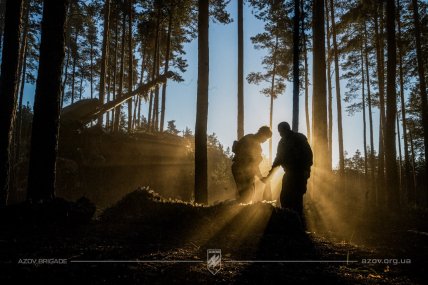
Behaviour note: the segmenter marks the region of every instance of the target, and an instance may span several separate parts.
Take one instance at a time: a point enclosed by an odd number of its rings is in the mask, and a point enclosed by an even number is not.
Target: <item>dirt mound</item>
[[[288,233],[301,233],[303,230],[300,220],[297,215],[293,212],[276,207],[268,202],[259,202],[252,204],[242,204],[232,201],[223,202],[215,205],[209,206],[186,202],[178,200],[165,199],[155,192],[147,188],[140,188],[135,191],[127,195],[112,207],[105,210],[100,219],[102,223],[134,223],[148,226],[153,229],[158,229],[163,232],[175,231],[180,230],[189,232],[193,232],[197,231],[212,235],[213,233],[226,230],[232,231],[247,231],[247,234],[261,234],[268,230],[277,232],[285,231]]]

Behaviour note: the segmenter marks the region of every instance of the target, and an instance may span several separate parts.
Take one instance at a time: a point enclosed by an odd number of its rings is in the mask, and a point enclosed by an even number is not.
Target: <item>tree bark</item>
[[[412,131],[413,130],[409,129],[409,135],[410,145],[412,160],[412,175],[413,183],[415,186],[415,197],[417,197],[416,188],[417,190],[416,171],[416,160],[414,146],[414,142],[413,138]],[[415,204],[417,204],[417,200],[416,198]]]
[[[325,155],[328,151],[327,122],[326,74],[325,51],[324,6],[324,0],[314,0],[313,5],[313,19],[312,23],[313,35],[313,136],[314,158],[314,181],[315,179],[314,185],[320,187],[322,183],[322,173],[328,169],[328,163]]]
[[[23,4],[22,10],[23,12],[23,20],[22,27],[23,25],[22,35],[20,41],[21,42],[19,52],[19,59],[18,76],[19,80],[21,79],[22,77],[22,72],[24,64],[24,59],[26,55],[27,47],[27,39],[29,23],[29,1],[25,0]],[[17,93],[18,93],[20,89],[19,87],[21,82],[21,81],[18,82]]]
[[[128,65],[128,92],[132,92],[133,82],[133,58],[132,37],[132,0],[127,0],[128,2],[128,32],[129,36],[128,41],[128,54],[129,58]],[[132,129],[132,98],[128,100],[128,130],[127,128],[128,133],[131,133]]]
[[[399,180],[399,190],[398,197],[400,202],[402,202],[403,195],[403,188],[404,190],[403,183],[403,165],[402,160],[401,141],[400,126],[399,121],[399,117],[397,113],[396,120],[397,136],[396,136],[398,144],[398,154],[399,154],[398,158],[399,158],[398,162]]]
[[[384,133],[383,131],[385,122],[384,81],[384,58],[383,27],[383,4],[381,1],[380,5],[380,17],[381,19],[379,28],[379,14],[376,10],[375,21],[375,30],[376,46],[377,68],[377,73],[378,77],[380,109],[379,122],[379,140],[378,175],[376,201],[379,204],[383,204],[384,200],[385,176],[384,167],[385,169],[384,144]]]
[[[299,121],[299,89],[300,85],[299,68],[299,37],[300,39],[299,29],[300,7],[299,0],[294,0],[294,18],[293,20],[294,24],[293,41],[293,107],[292,130],[298,133]]]
[[[238,101],[237,127],[237,138],[238,140],[244,136],[244,55],[243,32],[243,0],[238,0],[238,80],[238,84],[237,97]]]
[[[165,61],[164,74],[168,73],[169,69],[170,53],[171,53],[170,49],[171,45],[172,27],[173,15],[174,11],[172,9],[170,12],[168,24],[167,43],[166,48]],[[167,82],[166,80],[162,87],[161,111],[160,130],[162,133],[164,129],[165,114],[166,104],[166,94]]]
[[[83,84],[83,76],[80,76],[80,80],[79,93],[79,101],[82,100]]]
[[[105,83],[107,71],[107,65],[109,50],[108,48],[109,44],[109,32],[110,26],[109,28],[110,10],[110,0],[105,0],[104,11],[104,23],[103,40],[102,45],[101,66],[100,75],[99,98],[100,104],[104,104],[105,96]],[[101,128],[103,124],[103,114],[98,119],[98,124]]]
[[[424,132],[425,166],[425,179],[428,179],[428,114],[427,97],[425,75],[424,64],[423,60],[422,47],[421,48],[422,43],[420,22],[419,15],[418,4],[418,0],[412,0],[413,10],[413,16],[415,31],[416,50],[418,70],[419,81],[419,85],[421,100],[422,125]],[[428,183],[425,183],[424,189],[427,195],[427,203],[428,201]]]
[[[64,56],[64,30],[68,0],[44,0],[39,64],[35,95],[34,108],[34,114],[32,131],[28,183],[28,199],[33,202],[44,201],[50,200],[54,198],[56,162],[58,139],[60,108],[61,82],[61,73]]]
[[[339,168],[341,174],[345,173],[344,172],[344,153],[343,138],[342,115],[341,99],[340,82],[339,58],[339,55],[336,37],[336,27],[334,11],[333,6],[334,8],[334,1],[330,0],[330,4],[331,10],[330,8],[332,31],[332,36],[334,56],[335,78],[336,99],[337,111],[338,134],[339,154]]]
[[[124,78],[124,68],[125,60],[124,56],[125,52],[126,30],[126,15],[125,10],[123,10],[122,29],[121,50],[121,63],[120,67],[119,84],[119,88],[118,92],[117,97],[121,97],[123,92]],[[114,128],[114,132],[118,132],[120,129],[121,111],[121,107],[119,104],[119,106],[115,108],[115,115]]]
[[[106,94],[107,94],[106,102],[110,102],[111,100],[111,95],[112,77],[112,71],[110,67],[107,73],[108,75],[107,77],[106,75],[107,83],[107,90]],[[105,114],[106,116],[105,129],[108,130],[109,130],[110,126],[110,112],[106,112]]]
[[[4,26],[5,8],[6,4],[6,0],[0,0],[0,16],[2,20],[3,24],[3,29],[0,29],[0,52],[2,52],[3,44]]]
[[[63,108],[65,99],[65,88],[67,83],[68,75],[68,71],[70,59],[71,51],[70,44],[70,40],[66,38],[66,49],[67,57],[65,65],[65,69],[64,71],[61,89],[61,109]],[[71,2],[69,6],[68,4],[66,21],[65,25],[66,29],[66,33],[69,33],[68,28],[69,30],[69,22],[70,16],[73,12],[73,6]]]
[[[153,100],[154,94],[153,90],[150,91],[149,100],[148,117],[148,130],[151,131],[152,131],[152,113],[153,107],[152,109],[153,104]]]
[[[75,31],[74,44],[75,52],[74,50],[73,59],[72,75],[71,98],[71,104],[75,103],[74,102],[75,92],[75,85],[76,67],[78,54],[77,51],[77,40],[78,36],[77,31]]]
[[[154,42],[153,59],[152,72],[151,76],[153,81],[155,79],[157,72],[157,67],[159,47],[159,38],[160,20],[160,16],[161,16],[159,7],[156,7],[157,11],[157,18],[155,36]],[[149,110],[148,119],[149,130],[154,132],[155,128],[155,95],[153,91],[150,94]]]
[[[207,162],[207,132],[208,110],[208,98],[209,76],[209,2],[206,0],[198,0],[198,71],[196,119],[195,132],[195,202],[200,203],[208,203],[208,185]]]
[[[398,49],[399,71],[400,88],[401,110],[403,134],[404,156],[404,170],[405,190],[409,202],[414,203],[415,201],[414,190],[414,186],[412,182],[411,176],[408,141],[406,111],[404,92],[404,85],[403,62],[403,56],[401,30],[401,21],[399,0],[397,0],[397,23],[398,33],[397,37]]]
[[[22,108],[24,92],[26,76],[27,60],[28,47],[27,46],[27,38],[29,23],[29,1],[27,0],[24,3],[25,16],[24,18],[22,40],[20,51],[19,67],[20,77],[19,88],[17,88],[17,92],[19,89],[18,110],[18,116],[16,124],[15,135],[15,161],[17,162],[20,156],[21,138],[22,113]]]
[[[93,43],[91,43],[90,46],[90,98],[93,99],[93,68],[94,64],[93,61]]]
[[[273,105],[275,94],[275,81],[276,73],[277,61],[276,54],[277,56],[278,42],[278,35],[276,35],[275,40],[275,44],[274,49],[272,53],[273,61],[273,65],[271,83],[270,107],[269,118],[269,126],[272,131],[273,128]],[[273,158],[272,145],[272,138],[269,138],[269,165],[272,165]]]
[[[372,190],[376,189],[375,188],[376,183],[375,178],[375,165],[374,142],[373,124],[372,107],[372,103],[371,92],[370,81],[369,62],[368,58],[367,35],[367,29],[365,21],[364,24],[364,29],[365,33],[364,40],[364,44],[365,70],[366,75],[367,93],[368,109],[369,121],[370,143],[370,157],[369,162],[370,160],[371,176],[371,182]]]
[[[329,19],[330,18],[329,13],[329,6],[327,1],[326,4],[326,24],[327,46],[327,81],[328,103],[328,155],[327,153],[328,159],[329,169],[332,169],[332,156],[333,134],[333,108],[332,103],[333,99],[332,92],[331,67],[331,49],[330,36],[331,38]]]
[[[396,135],[395,131],[397,103],[396,88],[396,49],[395,26],[395,18],[396,14],[395,9],[395,0],[388,0],[386,8],[387,49],[388,54],[387,61],[387,91],[386,104],[387,108],[385,130],[385,151],[386,173],[386,179],[387,201],[390,209],[399,210],[399,183],[397,170],[396,149]]]
[[[115,49],[113,64],[113,92],[112,96],[114,101],[117,97],[117,60],[118,56],[119,38],[118,17],[118,15],[116,15],[115,20],[115,44],[114,51]],[[111,109],[111,127],[110,125],[111,132],[114,132],[114,130],[116,111],[114,108],[112,111]]]
[[[160,97],[159,90],[159,85],[155,86],[154,95],[154,110],[153,114],[154,118],[153,119],[154,125],[154,129],[155,131],[159,131],[159,102]],[[157,52],[156,69],[155,78],[158,78],[160,74],[160,44],[158,44],[157,49],[158,49]]]
[[[15,160],[19,162],[21,145],[22,135],[22,122],[23,116],[22,112],[23,106],[23,101],[25,85],[26,78],[27,62],[26,63],[27,59],[28,48],[27,47],[24,53],[25,53],[23,60],[23,65],[21,77],[21,83],[19,96],[18,103],[18,109],[19,117],[17,118],[16,133],[16,145]]]
[[[361,44],[360,58],[361,60],[361,79],[362,97],[362,101],[363,121],[363,136],[364,156],[364,171],[365,181],[367,181],[368,167],[367,143],[367,134],[366,117],[366,113],[365,82],[364,63],[364,59],[363,44]]]
[[[144,75],[146,68],[146,55],[147,57],[146,51],[146,47],[145,45],[143,46],[142,57],[141,71],[140,78],[140,85],[143,83],[144,79]],[[138,96],[140,97],[138,108],[138,112],[137,125],[140,129],[141,125],[141,108],[142,100],[141,100],[143,95]],[[147,95],[145,95],[145,98],[147,98]]]
[[[13,130],[16,113],[16,106],[17,102],[16,93],[18,80],[19,52],[21,29],[21,16],[23,0],[10,0],[6,2],[6,7],[4,33],[0,82],[0,208],[6,206],[9,189],[9,178],[11,159],[12,159],[10,154],[13,134]]]
[[[70,59],[70,48],[69,46],[66,48],[67,52],[67,58],[66,60],[64,74],[62,82],[61,91],[61,109],[62,109],[64,105],[65,95],[65,89],[68,77],[68,71]]]
[[[305,80],[305,117],[306,121],[307,137],[309,142],[311,143],[311,127],[309,115],[309,89],[308,68],[307,46],[307,40],[305,30],[305,17],[303,1],[300,1],[302,17],[301,18],[301,26],[302,32],[303,48],[304,58]]]

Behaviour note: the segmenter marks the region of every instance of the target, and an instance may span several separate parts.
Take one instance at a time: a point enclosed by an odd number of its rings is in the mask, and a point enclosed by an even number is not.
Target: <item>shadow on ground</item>
[[[49,224],[36,222],[17,224],[4,223],[0,238],[1,284],[10,284],[18,281],[56,283],[67,281],[73,283],[81,282],[93,284],[116,284],[120,282],[157,284],[170,283],[195,283],[245,284],[283,282],[295,284],[321,283],[330,284],[417,284],[419,279],[412,279],[411,272],[405,275],[399,266],[361,264],[361,259],[376,256],[375,251],[345,243],[333,243],[305,231],[296,215],[292,212],[275,207],[271,204],[263,202],[247,205],[228,202],[210,206],[196,205],[179,201],[165,200],[155,193],[146,189],[139,189],[129,194],[90,223],[82,224],[66,224],[56,221]],[[207,249],[220,249],[222,254],[221,268],[215,276],[207,270]],[[39,259],[65,259],[67,264],[40,264]],[[34,259],[37,264],[21,264]]]

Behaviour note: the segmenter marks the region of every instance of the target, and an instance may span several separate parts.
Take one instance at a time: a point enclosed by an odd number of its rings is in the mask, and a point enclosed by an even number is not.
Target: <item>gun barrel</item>
[[[123,94],[114,100],[106,103],[107,104],[102,105],[93,112],[85,117],[81,120],[83,124],[89,123],[91,121],[97,118],[101,115],[119,106],[131,98],[137,95],[147,92],[154,87],[161,83],[163,83],[168,79],[166,78],[172,77],[173,73],[169,72],[161,75],[159,77],[145,84],[140,85],[139,87],[132,91],[127,93]]]

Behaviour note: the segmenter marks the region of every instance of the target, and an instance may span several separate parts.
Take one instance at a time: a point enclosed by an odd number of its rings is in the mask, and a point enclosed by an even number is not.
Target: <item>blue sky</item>
[[[236,137],[237,121],[237,44],[236,1],[231,1],[227,8],[235,22],[226,25],[210,23],[210,63],[209,106],[208,133],[216,133],[221,143],[226,146],[231,146]],[[197,39],[186,46],[187,56],[189,67],[184,77],[185,81],[181,83],[169,83],[168,88],[168,94],[166,110],[166,120],[176,120],[177,127],[182,130],[187,126],[193,129],[195,124],[197,73]],[[270,99],[259,93],[263,86],[250,85],[244,80],[245,123],[245,133],[255,133],[260,126],[269,124],[269,109]],[[244,76],[253,71],[262,71],[261,61],[266,52],[253,49],[250,38],[263,30],[263,23],[255,18],[251,13],[251,9],[247,5],[244,9]],[[343,111],[344,140],[345,150],[352,155],[356,149],[363,150],[363,139],[362,114],[357,114],[350,118]],[[292,82],[287,82],[286,92],[274,101],[274,113],[273,118],[274,132],[273,141],[274,155],[279,136],[276,131],[276,125],[283,120],[291,123],[292,115]],[[333,165],[338,165],[338,154],[336,112],[334,112],[333,139]],[[306,128],[304,108],[304,98],[302,89],[300,100],[300,118],[299,131],[306,134]],[[263,147],[264,153],[268,156],[268,143],[264,143]],[[373,112],[374,123],[377,123],[378,113]],[[342,82],[341,86],[342,94],[346,89]],[[379,129],[375,125],[375,139]],[[312,74],[308,77],[312,82]],[[336,110],[335,103],[332,109]],[[375,149],[378,144],[375,140]],[[312,91],[310,86],[310,97]]]
[[[209,105],[208,132],[216,134],[222,144],[226,147],[231,146],[236,137],[237,121],[237,25],[236,21],[237,1],[230,1],[227,8],[235,22],[227,25],[210,23],[210,50]],[[185,45],[188,70],[183,76],[184,82],[177,83],[173,82],[168,83],[166,109],[166,121],[175,120],[178,129],[183,130],[188,127],[194,130],[196,109],[197,81],[197,39]],[[245,124],[245,133],[255,133],[260,126],[269,124],[269,109],[270,99],[259,93],[263,86],[250,85],[244,80]],[[266,51],[254,50],[250,38],[263,30],[263,23],[252,16],[250,7],[244,6],[244,76],[253,71],[262,71],[261,61]],[[344,141],[345,150],[351,155],[358,149],[363,150],[363,137],[362,114],[358,113],[350,118],[345,111],[346,104],[342,103],[343,111]],[[274,155],[279,138],[275,126],[282,121],[287,121],[291,123],[292,113],[292,82],[287,82],[286,91],[274,103],[273,123],[274,127],[273,143]],[[333,136],[333,166],[338,165],[338,155],[336,111],[334,111]],[[299,131],[306,134],[303,89],[300,98],[300,118]],[[33,102],[34,92],[34,86],[26,84],[25,101]],[[374,111],[373,115],[374,125],[375,149],[377,149],[378,125],[378,112]],[[268,156],[268,142],[263,145],[264,154]],[[343,81],[341,85],[342,97],[345,90],[345,85]],[[335,97],[332,110],[336,110]],[[143,109],[147,115],[147,105]],[[312,81],[311,73],[308,78]],[[312,91],[310,86],[309,95]]]

